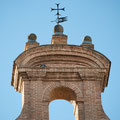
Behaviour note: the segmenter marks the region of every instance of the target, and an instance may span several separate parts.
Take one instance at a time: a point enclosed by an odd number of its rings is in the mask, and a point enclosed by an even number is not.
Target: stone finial
[[[56,25],[54,28],[53,33],[54,31],[54,35],[52,37],[51,44],[67,44],[67,35],[64,35],[63,32],[64,30],[62,26],[60,25]]]
[[[63,34],[64,29],[63,28],[61,25],[56,25],[54,28],[53,32],[55,33],[53,34]]]
[[[92,44],[92,40],[90,36],[85,36],[83,39],[82,45],[79,46],[90,49],[94,49],[94,45]]]
[[[85,36],[83,39],[83,44],[92,44],[92,40],[90,36]]]
[[[27,50],[34,47],[39,46],[39,43],[36,42],[37,38],[37,37],[34,33],[30,33],[32,34],[28,35],[28,41],[25,45],[25,50]]]
[[[37,37],[34,33],[30,33],[32,34],[28,35],[28,39],[29,43],[31,41],[36,41]]]

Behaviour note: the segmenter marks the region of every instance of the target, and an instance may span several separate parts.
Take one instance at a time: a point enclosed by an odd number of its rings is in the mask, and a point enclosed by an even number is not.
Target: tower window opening
[[[65,100],[59,99],[60,100],[55,100],[51,102],[50,101],[49,108],[49,120],[75,120],[74,114],[74,110],[73,105],[69,102]]]

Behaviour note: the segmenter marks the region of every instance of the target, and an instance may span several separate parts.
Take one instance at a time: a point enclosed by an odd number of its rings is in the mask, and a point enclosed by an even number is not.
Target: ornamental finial
[[[65,11],[65,8],[59,8],[59,5],[61,4],[55,4],[57,5],[57,9],[51,8],[51,11],[57,10],[57,14],[55,15],[57,15],[57,19],[54,21],[51,22],[56,22],[57,24],[58,26],[59,24],[59,23],[67,21],[67,17],[66,16],[64,17],[60,17],[61,14],[58,12],[61,10]]]

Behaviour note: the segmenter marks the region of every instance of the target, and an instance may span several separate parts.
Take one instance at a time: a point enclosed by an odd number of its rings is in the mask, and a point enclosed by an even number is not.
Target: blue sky
[[[0,101],[0,120],[14,120],[20,114],[22,106],[21,103],[22,102],[20,93],[15,92],[14,88],[10,85],[12,73],[12,68],[14,59],[22,52],[24,51],[25,42],[27,42],[27,36],[31,33],[35,33],[38,37],[37,41],[42,45],[51,43],[51,37],[53,33],[53,28],[55,24],[50,22],[55,19],[55,12],[51,12],[50,9],[52,7],[56,7],[54,3],[61,3],[61,7],[66,7],[66,11],[60,13],[64,16],[68,16],[68,21],[62,24],[64,28],[64,33],[68,35],[68,44],[80,45],[84,36],[87,35],[91,36],[96,50],[102,53],[111,60],[112,64],[111,63],[111,68],[108,87],[106,88],[104,93],[102,93],[102,102],[104,110],[111,120],[120,120],[120,109],[119,111],[120,105],[120,77],[119,79],[120,71],[120,27],[120,1],[118,0],[58,0],[43,0],[45,1],[39,0],[0,0],[0,60],[0,92],[1,96]],[[73,113],[73,107],[69,102],[65,101],[53,101],[50,105],[50,120],[74,120]],[[64,109],[62,108],[64,105]]]

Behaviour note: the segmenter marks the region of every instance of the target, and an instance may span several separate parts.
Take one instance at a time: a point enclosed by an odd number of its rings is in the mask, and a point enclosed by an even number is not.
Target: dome
[[[28,40],[31,40],[36,41],[37,37],[34,33],[30,33],[32,34],[28,35]]]
[[[92,40],[90,36],[85,36],[83,39],[83,43],[87,43],[91,44],[92,42]]]
[[[60,25],[56,25],[54,28],[54,33],[57,34],[55,33],[62,34],[64,30],[62,26]]]

